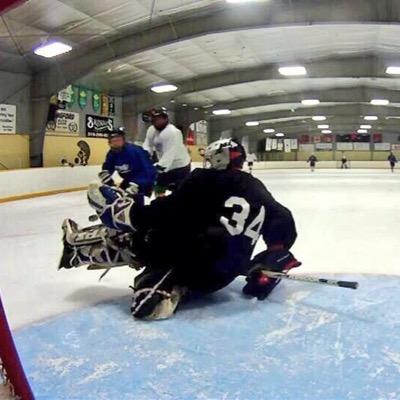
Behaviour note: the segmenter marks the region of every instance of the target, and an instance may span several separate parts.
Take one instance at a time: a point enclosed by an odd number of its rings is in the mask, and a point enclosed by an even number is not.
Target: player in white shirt
[[[163,106],[162,108],[150,110],[150,114],[152,125],[148,128],[143,148],[150,153],[151,157],[155,151],[159,161],[155,165],[159,173],[155,189],[156,196],[164,195],[167,189],[172,190],[180,184],[190,173],[191,168],[190,163],[191,161],[186,146],[184,145],[182,132],[169,122],[168,112]]]
[[[249,153],[247,156],[246,160],[248,164],[249,172],[251,175],[253,168],[254,162],[257,161],[257,158],[255,154],[253,153]]]

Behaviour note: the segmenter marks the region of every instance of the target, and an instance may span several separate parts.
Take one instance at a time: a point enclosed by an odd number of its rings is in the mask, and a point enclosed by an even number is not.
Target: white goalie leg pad
[[[74,221],[70,219],[65,219],[62,225],[62,228],[64,232],[64,238],[69,245],[74,246],[83,246],[92,245],[98,243],[106,243],[107,239],[117,236],[118,232],[103,225],[97,225],[81,229]]]
[[[109,268],[126,265],[134,264],[137,262],[135,254],[128,249],[124,248],[120,248],[117,246],[108,244],[98,243],[98,244],[87,246],[75,247],[77,262],[81,265],[93,264]]]

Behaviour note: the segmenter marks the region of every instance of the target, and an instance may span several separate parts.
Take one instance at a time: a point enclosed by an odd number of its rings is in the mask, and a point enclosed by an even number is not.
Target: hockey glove
[[[115,185],[114,181],[112,178],[112,174],[107,170],[102,170],[98,175],[99,178],[102,183],[102,184],[106,185],[113,186]]]
[[[276,278],[271,278],[262,273],[262,270],[267,270],[277,272],[286,272],[293,268],[298,267],[302,264],[295,258],[291,252],[281,249],[283,250],[269,250],[262,252],[255,256],[251,263],[251,266],[246,278],[246,284],[243,288],[243,294],[250,296],[255,297],[259,300],[264,300],[280,282],[280,279]]]
[[[135,231],[135,230],[131,222],[130,212],[135,202],[132,197],[128,196],[120,189],[104,185],[100,186],[96,183],[90,184],[87,194],[88,200],[91,207],[95,209],[103,224],[112,229],[120,231],[129,232]]]
[[[158,173],[162,173],[165,172],[166,168],[157,163],[154,165]]]

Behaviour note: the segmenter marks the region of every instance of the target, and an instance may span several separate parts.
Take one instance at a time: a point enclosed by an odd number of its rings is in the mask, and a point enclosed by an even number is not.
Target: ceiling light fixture
[[[382,106],[387,105],[391,102],[390,101],[386,99],[374,99],[369,102],[373,105],[381,106],[382,104]]]
[[[315,121],[322,121],[326,120],[326,117],[324,116],[314,116],[311,118]]]
[[[378,117],[376,116],[365,116],[364,119],[365,120],[373,121],[378,120]]]
[[[284,76],[299,76],[306,75],[307,73],[306,69],[302,66],[289,66],[285,67],[280,67],[279,69],[279,73]]]
[[[370,129],[373,127],[370,125],[360,125],[360,129]]]
[[[400,74],[400,66],[389,66],[388,68],[387,66],[386,72],[387,74],[396,75]]]
[[[317,99],[305,99],[301,101],[302,104],[307,106],[311,106],[319,104],[321,102]]]
[[[318,125],[318,129],[329,129],[329,125]]]
[[[57,42],[51,42],[41,46],[40,46],[33,50],[35,54],[46,58],[51,58],[68,52],[72,50],[72,47],[64,43],[55,41]]]
[[[364,129],[360,129],[356,131],[361,134],[366,133],[368,133],[368,131]]]
[[[275,131],[276,130],[271,128],[267,128],[262,131],[265,133],[274,133]]]
[[[151,87],[151,91],[152,91],[158,94],[163,93],[172,92],[177,90],[178,89],[177,86],[170,84],[165,84],[161,85],[158,85]]]
[[[283,137],[286,135],[283,133],[276,133],[276,135],[274,136],[279,137]]]
[[[330,134],[333,132],[331,130],[327,129],[325,131],[325,129],[321,131],[323,134]]]
[[[244,124],[249,127],[258,126],[259,124],[259,122],[257,121],[249,121]]]
[[[231,110],[227,109],[217,109],[212,111],[214,115],[227,115],[231,114]]]

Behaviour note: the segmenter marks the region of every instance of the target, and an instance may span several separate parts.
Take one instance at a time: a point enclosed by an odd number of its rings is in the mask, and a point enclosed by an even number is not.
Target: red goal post
[[[34,397],[22,366],[15,346],[11,331],[8,324],[4,308],[0,296],[0,384],[1,380],[9,388],[11,396],[23,400],[34,400]]]

